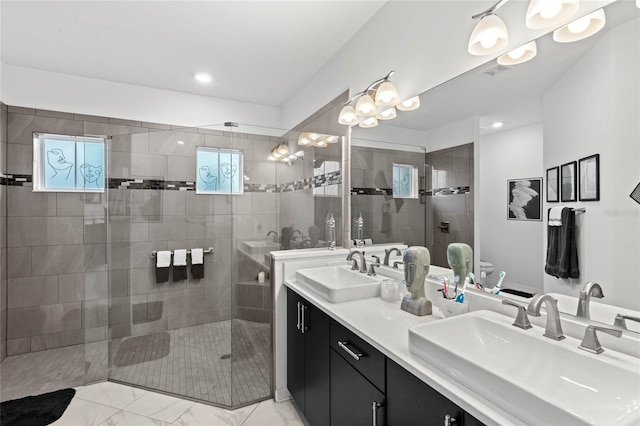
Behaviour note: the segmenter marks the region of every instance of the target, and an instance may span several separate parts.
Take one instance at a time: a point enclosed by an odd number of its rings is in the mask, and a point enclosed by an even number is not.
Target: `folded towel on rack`
[[[553,207],[549,210],[548,221],[548,226],[562,226],[562,217],[563,207],[559,206],[555,206],[557,207]]]
[[[161,283],[168,282],[169,278],[171,262],[172,251],[158,251],[156,254],[156,283]]]
[[[192,279],[200,279],[204,278],[204,267],[203,258],[204,252],[202,248],[191,249],[191,269]]]
[[[547,252],[545,268],[545,272],[550,275],[561,279],[576,278],[580,276],[578,261],[576,236],[575,227],[575,211],[571,208],[564,208],[562,211],[562,226],[553,226],[549,225],[547,229]]]
[[[187,249],[180,249],[174,250],[173,269],[173,281],[181,281],[187,278]]]

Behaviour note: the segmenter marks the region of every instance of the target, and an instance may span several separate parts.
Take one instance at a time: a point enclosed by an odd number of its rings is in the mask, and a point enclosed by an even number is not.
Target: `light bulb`
[[[206,84],[211,82],[213,77],[209,74],[204,72],[199,72],[194,75],[194,77],[199,83]]]
[[[369,95],[365,94],[360,97],[360,98],[356,104],[355,110],[357,115],[366,117],[375,115],[376,111],[376,106],[373,99]]]
[[[397,116],[396,109],[393,107],[383,111],[377,115],[376,116],[377,119],[384,120],[389,120],[394,118]]]
[[[525,54],[526,50],[526,46],[522,46],[518,48],[517,48],[512,51],[508,53],[508,56],[513,59],[519,59]]]
[[[309,139],[310,137],[311,141],[315,141],[319,139],[320,136],[318,134],[314,133],[310,133],[309,135]]]
[[[357,121],[357,116],[354,107],[350,105],[345,105],[342,109],[339,115],[339,124],[346,125],[354,125]]]
[[[359,124],[360,127],[365,128],[369,128],[376,127],[378,124],[378,119],[377,121],[376,117],[370,117]]]
[[[606,25],[606,16],[603,9],[600,9],[594,12],[576,20],[558,29],[553,32],[553,39],[558,42],[564,43],[578,41],[586,38],[599,32]]]
[[[541,0],[540,3],[540,9],[539,13],[541,17],[545,19],[549,19],[557,16],[562,9],[562,2],[555,0]]]
[[[324,140],[320,140],[314,144],[316,145],[314,146],[321,147],[326,147],[327,145],[326,141]]]
[[[492,127],[498,129],[496,128],[500,128],[502,127],[504,123],[502,122],[494,122],[492,125]]]
[[[506,46],[508,42],[508,31],[504,22],[497,15],[491,14],[483,17],[474,29],[470,37],[468,47],[468,52],[473,55],[486,55],[497,52]]]
[[[640,7],[640,0],[636,0],[636,5],[639,9]]]
[[[333,135],[326,137],[326,142],[329,143],[334,143],[338,142],[339,139],[338,136]]]
[[[419,96],[415,96],[409,99],[408,99],[397,105],[396,104],[396,109],[402,111],[409,111],[417,109],[420,105],[420,100]]]
[[[567,30],[573,34],[577,34],[581,33],[587,29],[590,24],[591,20],[590,16],[586,16],[574,21],[567,25]]]
[[[537,46],[535,40],[515,49],[508,53],[499,57],[497,60],[498,64],[507,66],[512,65],[520,64],[528,61],[532,59],[536,56],[537,52]]]
[[[304,151],[300,150],[302,151],[299,151],[295,153],[296,157],[303,157],[304,155]]]
[[[305,145],[310,145],[311,142],[310,141],[306,133],[301,133],[298,139],[298,145],[307,146]]]
[[[396,88],[390,81],[385,81],[379,85],[376,91],[375,100],[375,104],[381,106],[389,106],[395,104],[399,101],[399,96],[398,92]]]
[[[288,154],[289,152],[289,150],[287,146],[288,145],[280,144],[277,149],[279,154],[283,155],[283,156]]]

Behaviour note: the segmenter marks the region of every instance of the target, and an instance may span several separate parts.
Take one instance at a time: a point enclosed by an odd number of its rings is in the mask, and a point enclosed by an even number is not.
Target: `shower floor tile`
[[[271,334],[269,325],[242,320],[230,320],[156,333],[83,345],[79,345],[25,354],[6,358],[0,365],[0,400],[4,401],[70,387],[78,387],[90,382],[108,379],[227,406],[237,406],[268,398],[271,394]],[[99,384],[115,389],[116,384]]]

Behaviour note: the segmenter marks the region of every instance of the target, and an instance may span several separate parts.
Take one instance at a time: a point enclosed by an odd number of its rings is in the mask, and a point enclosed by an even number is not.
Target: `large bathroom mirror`
[[[422,94],[420,110],[399,113],[397,118],[372,129],[352,128],[353,151],[384,142],[409,145],[426,147],[427,153],[472,145],[471,213],[476,214],[470,227],[475,254],[475,272],[479,275],[479,259],[493,265],[494,272],[487,277],[489,287],[495,284],[499,271],[506,271],[505,286],[530,293],[544,292],[576,297],[588,281],[601,284],[605,297],[596,302],[640,312],[640,261],[640,205],[629,196],[640,181],[640,13],[634,2],[620,1],[605,7],[606,27],[594,36],[572,43],[557,43],[549,33],[537,40],[537,56],[527,63],[504,67],[493,60]],[[555,206],[585,208],[583,213],[576,213],[576,237],[580,276],[576,279],[559,279],[544,273],[547,242],[547,209]],[[575,202],[547,202],[547,170],[588,157],[599,153],[599,201],[581,201],[579,191]],[[508,181],[541,179],[541,218],[533,220],[511,220],[508,213]],[[362,187],[375,186],[375,176],[362,183]],[[566,313],[575,314],[575,305],[567,304]],[[426,160],[426,174],[435,175]],[[419,226],[413,236],[426,235]]]

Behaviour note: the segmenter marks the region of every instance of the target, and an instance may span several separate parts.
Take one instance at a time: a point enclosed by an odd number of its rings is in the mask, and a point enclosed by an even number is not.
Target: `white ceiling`
[[[280,106],[319,71],[324,64],[339,51],[387,1],[378,1],[64,1],[3,1],[1,5],[1,60],[9,64],[74,75],[204,95],[265,105]],[[214,81],[207,87],[194,82],[193,73],[205,70],[213,75]]]

